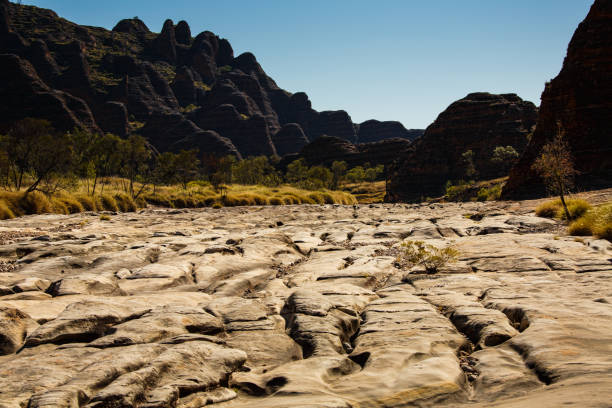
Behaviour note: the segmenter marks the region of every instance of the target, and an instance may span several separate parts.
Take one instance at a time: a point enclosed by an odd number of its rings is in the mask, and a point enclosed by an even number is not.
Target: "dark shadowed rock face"
[[[128,116],[125,104],[119,102],[109,101],[100,107],[96,114],[96,120],[104,126],[102,130],[107,133],[112,133],[122,137],[126,137],[128,132]]]
[[[341,138],[353,143],[357,141],[356,132],[351,119],[347,112],[340,110],[342,111],[324,111],[319,113],[316,118],[310,124],[310,134],[312,140],[324,134]]]
[[[14,54],[18,61],[2,69],[28,74],[18,76],[20,80],[0,85],[2,101],[17,101],[3,105],[0,126],[4,128],[26,116],[39,116],[49,119],[55,127],[62,130],[80,127],[128,135],[127,118],[144,123],[154,145],[158,150],[173,149],[179,139],[183,148],[191,140],[201,151],[220,152],[242,156],[297,152],[307,143],[324,134],[335,136],[354,143],[358,141],[357,128],[345,111],[316,112],[305,93],[292,94],[282,89],[268,76],[252,53],[246,52],[236,57],[230,43],[207,30],[193,37],[188,23],[182,20],[175,26],[171,20],[166,20],[159,34],[154,33],[138,18],[121,20],[111,31],[96,27],[80,26],[57,16],[53,11],[0,0],[0,54]],[[370,138],[406,136],[401,132],[382,130]],[[177,129],[186,132],[181,137]]]
[[[474,161],[480,179],[489,179],[503,175],[503,170],[490,161],[495,146],[513,146],[520,154],[527,144],[527,136],[531,131],[537,120],[537,109],[533,103],[524,101],[515,94],[494,95],[487,93],[473,93],[449,106],[413,145],[408,152],[400,157],[389,172],[388,199],[392,201],[415,200],[428,196],[436,196],[442,193],[446,180],[467,179],[461,154],[471,149],[475,155]]]
[[[582,188],[612,185],[612,138],[610,123],[612,116],[612,2],[607,0],[596,0],[587,17],[578,27],[569,45],[567,54],[561,71],[557,77],[547,84],[543,93],[539,117],[536,130],[523,156],[511,172],[509,180],[504,189],[503,195],[508,198],[515,198],[541,195],[546,192],[538,177],[530,168],[540,153],[543,145],[555,135],[560,123],[565,132],[566,138],[571,148],[577,170],[581,173],[577,178],[577,187]]]
[[[345,161],[351,167],[368,163],[372,165],[382,164],[386,165],[392,162],[400,154],[408,149],[411,142],[405,139],[398,138],[394,139],[389,139],[377,142],[360,144],[354,144],[344,139],[325,135],[318,138],[311,143],[305,146],[298,155],[293,155],[285,160],[289,162],[303,157],[309,165],[330,165],[335,161]]]
[[[10,80],[0,81],[0,93],[3,102],[0,106],[0,115],[4,128],[8,124],[25,117],[36,117],[46,119],[55,123],[63,125],[59,130],[71,130],[75,128],[86,128],[94,131],[98,130],[93,115],[84,101],[61,91],[51,89],[39,78],[34,68],[28,61],[11,54],[0,54],[0,77],[5,78],[10,78]]]
[[[197,149],[202,153],[204,152],[217,154],[221,156],[232,155],[237,157],[241,157],[236,148],[230,140],[221,136],[217,133],[212,131],[204,131],[182,115],[175,113],[155,113],[149,120],[140,133],[153,143],[159,149],[163,151],[173,151]]]
[[[283,156],[287,154],[295,153],[299,152],[302,148],[308,144],[308,140],[299,124],[290,123],[283,126],[272,138],[274,144],[278,155]]]
[[[423,135],[424,130],[416,129],[407,130],[400,122],[394,121],[387,121],[369,120],[358,125],[358,130],[357,139],[359,143],[377,142],[382,140],[394,138],[404,138],[412,141]]]
[[[232,141],[232,142],[243,156],[272,155],[276,155],[276,151],[271,139],[265,119],[260,115],[255,115],[251,117],[245,117],[240,114],[233,105],[225,104],[219,106],[212,110],[208,110],[200,109],[194,112],[191,117],[195,124],[202,129],[206,129],[213,130],[222,136]]]
[[[176,25],[175,30],[175,34],[176,42],[180,44],[186,45],[190,45],[191,41],[191,31],[189,26],[186,21],[182,20]]]
[[[153,43],[153,48],[156,54],[171,63],[175,63],[177,58],[176,47],[177,42],[176,41],[174,25],[172,20],[167,19],[164,24],[161,32],[155,39]]]

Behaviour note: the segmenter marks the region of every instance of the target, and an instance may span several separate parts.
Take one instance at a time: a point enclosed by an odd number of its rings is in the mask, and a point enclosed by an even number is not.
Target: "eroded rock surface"
[[[502,202],[413,205],[238,207],[228,209],[168,210],[152,209],[114,216],[103,222],[96,213],[33,216],[2,222],[0,254],[2,265],[9,265],[0,274],[0,407],[194,407],[339,407],[472,406],[480,407],[557,406],[605,407],[612,392],[612,245],[606,241],[565,237],[556,222],[536,217],[528,202]],[[459,251],[459,259],[432,274],[420,267],[409,268],[396,259],[402,240],[422,240],[437,247],[452,246]]]

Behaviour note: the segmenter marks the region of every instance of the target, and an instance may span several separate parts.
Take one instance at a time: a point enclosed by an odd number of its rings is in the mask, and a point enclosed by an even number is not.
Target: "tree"
[[[321,166],[313,166],[308,170],[306,183],[304,187],[312,189],[330,188],[332,181],[332,172],[328,168]]]
[[[181,150],[178,154],[174,155],[174,170],[176,179],[180,182],[184,189],[187,189],[187,184],[191,181],[197,178],[200,162],[197,158],[197,150]]]
[[[514,148],[514,147],[509,145],[507,146],[496,146],[494,150],[491,158],[491,162],[497,165],[505,172],[507,172],[517,160],[519,156],[518,152]]]
[[[565,196],[573,184],[573,179],[577,172],[574,167],[569,145],[565,139],[565,133],[560,123],[557,123],[558,129],[555,137],[543,146],[541,153],[532,166],[533,169],[541,176],[549,190],[554,194],[558,194],[562,204],[566,218],[569,220],[572,218],[565,201]]]
[[[332,175],[332,179],[331,188],[335,190],[338,189],[345,175],[347,168],[347,163],[344,161],[334,161],[331,167]]]
[[[371,167],[366,169],[365,172],[365,180],[368,181],[373,182],[377,180],[384,172],[384,165],[378,165],[375,167]]]
[[[287,171],[285,176],[286,182],[298,185],[308,178],[308,167],[305,163],[305,159],[301,158],[290,163],[287,167]]]
[[[122,141],[120,150],[122,154],[123,164],[122,168],[124,176],[129,180],[129,193],[134,198],[138,197],[143,190],[146,183],[143,184],[140,190],[136,193],[134,190],[134,184],[138,177],[144,175],[148,170],[148,162],[152,153],[151,149],[146,139],[138,135],[132,135],[126,140]]]
[[[27,194],[37,189],[44,180],[50,181],[51,177],[61,171],[66,171],[72,163],[72,148],[70,138],[66,135],[59,134],[54,130],[49,121],[39,119],[25,118],[15,123],[3,141],[4,148],[7,154],[7,158],[10,171],[16,190],[20,190],[24,185],[24,181],[27,174],[31,175],[32,182],[24,192]]]
[[[94,181],[91,193],[94,196],[99,178],[107,177],[118,171],[121,165],[122,155],[121,147],[124,142],[122,139],[115,135],[109,133],[104,135],[95,135],[92,146],[91,156],[94,170]]]
[[[477,172],[476,167],[474,162],[474,158],[475,156],[473,151],[472,150],[468,150],[463,153],[462,152],[462,157],[465,167],[465,174],[468,179],[472,179],[476,177],[477,176]]]
[[[153,172],[154,189],[157,184],[167,185],[172,183],[175,179],[176,175],[176,171],[175,167],[176,163],[176,155],[171,152],[164,152],[156,157],[155,164],[155,168]]]
[[[365,180],[365,171],[363,167],[361,166],[356,166],[348,171],[346,175],[347,180],[348,180],[353,183],[357,183],[361,182]]]

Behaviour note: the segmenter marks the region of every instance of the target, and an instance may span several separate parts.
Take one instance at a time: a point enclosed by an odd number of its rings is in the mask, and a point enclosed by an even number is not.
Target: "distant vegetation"
[[[383,174],[383,166],[359,166],[349,170],[343,161],[333,162],[330,168],[322,166],[308,166],[302,158],[290,163],[285,171],[280,171],[278,158],[254,157],[239,161],[234,156],[218,157],[209,154],[201,155],[195,150],[157,153],[142,136],[135,135],[122,139],[111,134],[101,135],[77,130],[67,133],[56,132],[46,120],[28,118],[16,123],[6,135],[0,137],[0,219],[35,213],[71,213],[90,210],[132,211],[150,204],[172,207],[189,207],[251,205],[314,204],[332,203],[355,204],[357,200],[348,192],[337,191],[348,181],[355,183],[380,179]]]
[[[458,180],[448,180],[445,186],[445,194],[444,199],[450,201],[486,201],[497,200],[500,198],[502,189],[507,177],[490,180],[480,181],[475,181],[478,177],[479,171],[475,164],[475,153],[471,150],[467,150],[461,154],[465,177]],[[513,146],[496,146],[493,151],[489,160],[491,164],[499,169],[504,173],[508,172],[518,159],[519,155]]]

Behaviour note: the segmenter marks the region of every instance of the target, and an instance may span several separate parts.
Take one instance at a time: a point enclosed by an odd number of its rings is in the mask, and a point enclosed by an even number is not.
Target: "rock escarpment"
[[[144,127],[146,135],[158,150],[195,147],[209,154],[246,156],[298,153],[305,144],[324,134],[340,137],[351,142],[358,142],[357,127],[345,111],[315,112],[305,93],[292,94],[280,88],[265,72],[253,54],[247,52],[235,57],[230,43],[207,30],[193,37],[188,22],[166,20],[159,34],[154,33],[138,18],[121,20],[110,32],[101,28],[81,26],[60,18],[52,11],[0,0],[0,49],[3,78],[16,78],[0,85],[0,97],[6,102],[1,109],[0,130],[5,130],[16,120],[29,116],[48,118],[57,129],[84,128],[94,132],[112,132],[124,137]],[[382,129],[369,135],[370,139],[382,140],[397,133]]]
[[[418,129],[406,129],[400,122],[394,121],[386,121],[368,120],[358,125],[358,129],[357,138],[359,143],[365,143],[376,142],[387,139],[396,138],[404,138],[413,141],[423,135],[424,130]]]
[[[107,222],[95,214],[29,216],[0,223],[0,406],[4,408],[80,407],[191,408],[206,406],[229,408],[352,407],[552,407],[565,406],[600,407],[608,405],[611,390],[612,248],[609,242],[560,236],[556,222],[533,215],[534,203],[487,202],[437,205],[303,206],[238,207],[221,209],[179,210],[144,209],[140,212],[111,215]],[[404,267],[396,261],[404,239],[457,248],[460,257],[431,274],[421,267]]]
[[[571,149],[576,168],[580,173],[577,179],[577,188],[612,185],[612,137],[610,133],[610,119],[612,115],[612,35],[612,2],[605,0],[596,0],[585,20],[581,23],[572,37],[562,69],[558,76],[547,84],[543,93],[539,117],[536,130],[520,161],[511,172],[509,180],[503,191],[504,196],[513,198],[534,195],[540,195],[546,192],[539,179],[531,167],[540,153],[543,146],[556,135],[560,123]]]
[[[474,163],[480,179],[488,179],[505,175],[500,167],[490,161],[495,146],[513,146],[518,153],[522,152],[527,143],[529,134],[536,123],[538,111],[534,104],[523,100],[515,94],[496,95],[487,93],[473,93],[450,105],[411,147],[408,152],[400,157],[388,172],[389,179],[387,197],[389,201],[417,200],[423,197],[440,195],[443,191],[444,185],[448,180],[466,179],[466,169],[462,159],[462,154],[471,149],[474,154]]]
[[[302,158],[310,165],[322,165],[329,166],[335,161],[345,161],[351,167],[368,163],[375,165],[381,164],[388,165],[400,155],[408,149],[411,144],[409,140],[402,138],[387,139],[378,142],[354,144],[342,138],[323,135],[307,145],[301,150],[299,154],[287,155],[283,161],[287,164],[291,161]]]

